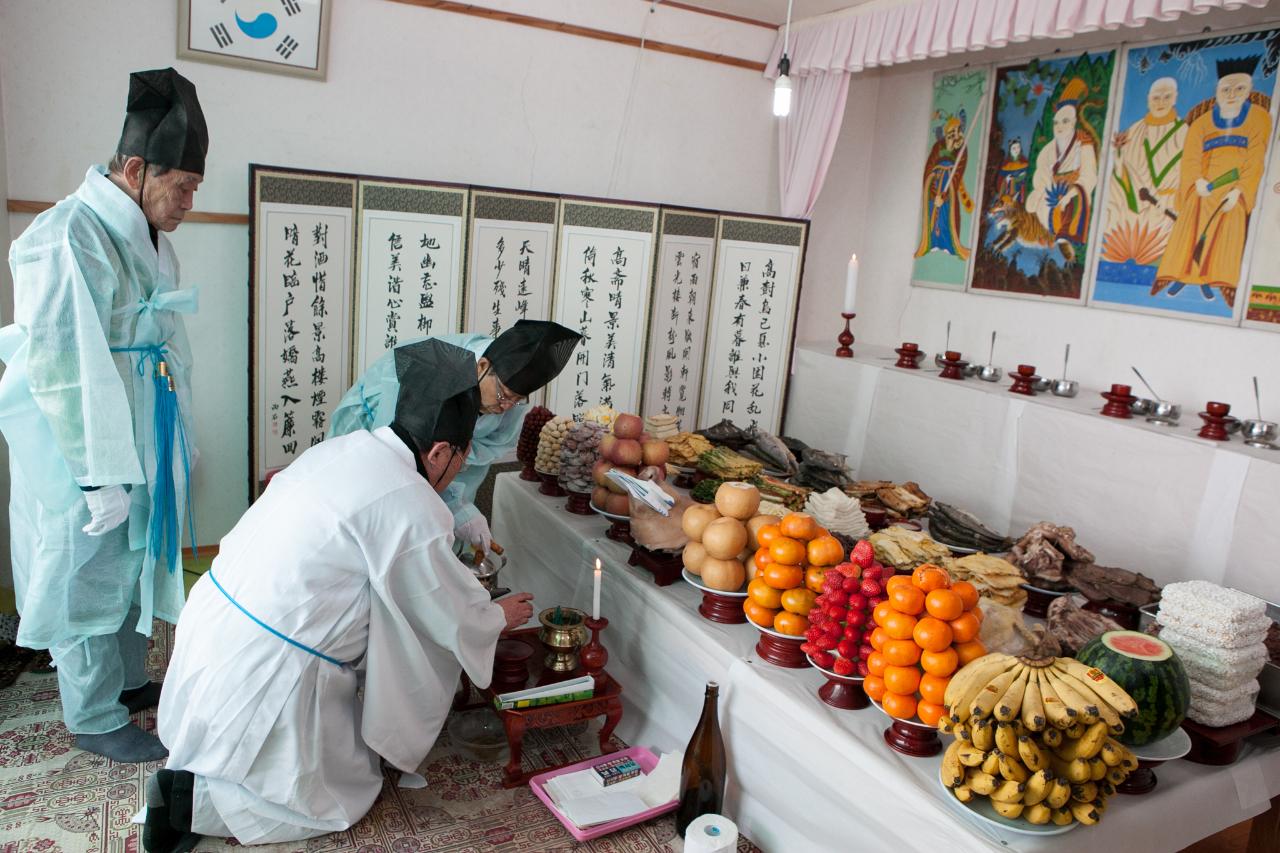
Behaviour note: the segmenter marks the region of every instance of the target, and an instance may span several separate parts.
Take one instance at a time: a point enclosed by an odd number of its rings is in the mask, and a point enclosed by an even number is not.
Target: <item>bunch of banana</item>
[[[1138,763],[1130,751],[1111,736],[1123,731],[1123,718],[1137,712],[1131,697],[1107,677],[1072,660],[1052,657],[1028,658],[992,653],[969,664],[953,677],[944,697],[947,711],[939,721],[939,729],[956,737],[942,756],[941,779],[962,803],[986,796],[997,813],[1009,819],[1022,817],[1034,824],[1096,823],[1105,810],[1108,799]]]

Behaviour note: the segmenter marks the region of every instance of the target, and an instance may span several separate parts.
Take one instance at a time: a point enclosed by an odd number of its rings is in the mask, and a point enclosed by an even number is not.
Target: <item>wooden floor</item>
[[[1243,821],[1215,835],[1200,841],[1184,849],[1181,853],[1247,853],[1250,830],[1252,821]]]

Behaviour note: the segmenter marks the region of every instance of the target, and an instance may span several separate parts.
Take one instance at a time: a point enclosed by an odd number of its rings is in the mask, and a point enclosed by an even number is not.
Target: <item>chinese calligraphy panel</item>
[[[465,331],[496,336],[520,319],[545,320],[550,318],[558,198],[523,194],[474,191],[472,215],[469,231],[469,254],[466,320]]]

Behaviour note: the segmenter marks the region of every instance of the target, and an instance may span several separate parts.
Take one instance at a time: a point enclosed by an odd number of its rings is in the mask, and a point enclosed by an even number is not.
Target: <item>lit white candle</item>
[[[855,314],[855,310],[857,287],[858,272],[859,266],[856,254],[852,255],[848,266],[844,300],[843,314]]]
[[[598,557],[595,562],[592,615],[593,619],[600,619],[600,598],[602,571],[601,563]]]

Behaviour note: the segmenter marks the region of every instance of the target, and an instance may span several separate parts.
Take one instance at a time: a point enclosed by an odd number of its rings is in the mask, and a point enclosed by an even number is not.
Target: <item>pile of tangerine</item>
[[[944,712],[943,701],[950,678],[959,668],[988,653],[978,639],[982,618],[977,589],[966,580],[953,583],[947,571],[935,565],[923,564],[912,573],[888,577],[885,588],[886,599],[875,606],[871,616],[876,627],[869,638],[874,651],[867,659],[868,674],[864,682],[865,692],[895,718],[908,719],[916,717],[929,726],[935,726]]]

